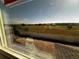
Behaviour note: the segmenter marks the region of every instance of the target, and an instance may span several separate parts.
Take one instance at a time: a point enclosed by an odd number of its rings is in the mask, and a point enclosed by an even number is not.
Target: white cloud
[[[49,18],[51,17],[47,18],[46,18],[39,22],[42,23],[79,23],[79,17],[77,16],[72,17],[74,16],[55,16],[57,17],[53,17]]]
[[[79,2],[79,0],[66,0],[68,3],[73,5],[74,4],[78,4]]]

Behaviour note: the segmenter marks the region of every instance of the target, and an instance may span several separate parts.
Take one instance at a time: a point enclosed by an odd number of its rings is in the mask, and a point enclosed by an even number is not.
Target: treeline
[[[79,26],[79,23],[46,23],[40,24],[42,23],[36,24],[26,24],[23,23],[19,24],[7,24],[9,25],[13,25],[11,26],[15,25],[19,25],[26,26],[26,25],[29,26],[33,26],[33,25],[35,26],[38,25],[36,26],[40,25],[38,26],[45,25],[49,25],[56,26],[54,25],[58,26],[56,25],[61,26],[70,26],[68,25],[75,26]]]

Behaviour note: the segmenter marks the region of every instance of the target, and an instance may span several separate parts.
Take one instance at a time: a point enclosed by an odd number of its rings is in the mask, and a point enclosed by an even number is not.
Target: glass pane
[[[79,42],[79,25],[78,21],[79,17],[78,18],[79,14],[79,7],[78,9],[79,5],[78,0],[74,1],[74,0],[73,1],[69,0],[25,0],[18,3],[13,4],[15,5],[9,5],[11,6],[7,7],[7,13],[3,12],[3,14],[8,15],[6,19],[5,20],[5,27],[8,39],[8,45],[14,49],[15,49],[24,53],[33,57],[37,59],[52,59],[56,57],[56,43],[59,43],[69,45],[73,45],[78,46]]]

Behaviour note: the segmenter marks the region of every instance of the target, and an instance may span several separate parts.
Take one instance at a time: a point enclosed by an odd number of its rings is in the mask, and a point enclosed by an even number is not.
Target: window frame
[[[11,48],[8,44],[6,35],[4,25],[4,16],[2,11],[4,10],[0,9],[0,39],[1,37],[0,42],[1,40],[0,44],[1,42],[0,46],[1,48],[0,49],[16,57],[20,59],[34,59],[34,58],[28,55],[22,53],[16,50]]]

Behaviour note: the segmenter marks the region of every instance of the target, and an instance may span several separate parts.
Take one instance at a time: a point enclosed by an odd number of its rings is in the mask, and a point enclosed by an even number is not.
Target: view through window
[[[79,1],[77,0],[73,1],[69,0],[32,0],[28,2],[27,3],[26,0],[25,1],[25,2],[24,2],[17,4],[16,5],[11,7],[11,6],[7,8],[7,12],[6,14],[10,16],[6,16],[9,18],[7,19],[5,19],[5,27],[6,31],[9,35],[7,36],[12,38],[9,39],[13,42],[11,43],[13,43],[21,47],[24,47],[25,49],[28,53],[28,55],[30,55],[36,58],[37,59],[51,59],[56,58],[56,52],[63,49],[58,48],[60,47],[62,48],[63,46],[57,45],[57,43],[61,44],[68,45],[78,46],[79,42],[79,16],[78,18],[79,14]],[[57,47],[59,50],[56,51]],[[67,52],[70,50],[66,50]],[[64,57],[60,58],[60,59],[64,59],[62,58]],[[72,59],[71,56],[70,58]],[[9,33],[8,32],[9,30]]]

